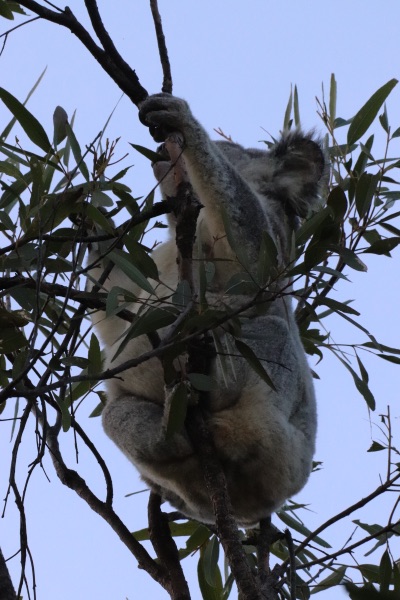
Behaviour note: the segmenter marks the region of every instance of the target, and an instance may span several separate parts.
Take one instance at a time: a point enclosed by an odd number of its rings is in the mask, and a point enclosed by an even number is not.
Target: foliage
[[[213,264],[200,265],[200,305],[191,305],[181,285],[171,295],[169,307],[160,306],[154,288],[159,276],[145,238],[152,228],[164,225],[148,221],[169,209],[162,203],[154,203],[153,192],[143,199],[137,198],[125,182],[129,166],[120,169],[116,143],[104,139],[104,132],[83,149],[63,108],[56,107],[52,140],[29,110],[8,92],[0,88],[0,98],[14,116],[1,136],[0,258],[1,278],[0,323],[0,352],[1,410],[10,403],[14,414],[15,456],[28,419],[37,417],[43,426],[35,468],[49,445],[53,453],[59,452],[57,439],[72,428],[94,454],[102,466],[107,482],[107,507],[112,508],[112,489],[107,468],[78,421],[79,406],[94,392],[100,400],[93,416],[100,414],[104,396],[99,383],[116,372],[103,371],[100,345],[87,318],[87,312],[101,308],[132,322],[119,350],[136,335],[156,336],[163,327],[170,326],[170,335],[152,351],[167,366],[198,333],[212,331],[218,349],[217,325],[228,321],[234,334],[240,311],[257,302],[260,292],[277,276],[273,242],[265,236],[260,252],[261,264],[257,279],[251,278],[240,248],[234,248],[245,270],[227,285],[226,294],[243,294],[247,301],[232,315],[205,304],[204,284],[213,276]],[[389,158],[390,142],[400,135],[400,127],[392,130],[384,102],[397,83],[394,79],[381,87],[350,120],[336,117],[336,82],[332,75],[328,105],[320,101],[320,115],[327,131],[325,141],[333,169],[325,207],[305,221],[296,233],[295,259],[286,269],[293,282],[293,290],[287,289],[297,304],[296,315],[307,354],[322,360],[325,352],[332,352],[352,377],[356,388],[372,411],[376,404],[369,386],[369,376],[361,356],[366,352],[396,364],[400,363],[400,349],[387,347],[363,326],[350,300],[342,297],[340,284],[352,269],[366,272],[369,254],[381,255],[385,261],[400,242],[396,204],[400,194],[396,175],[400,158]],[[339,549],[332,549],[320,533],[399,484],[399,458],[392,439],[390,413],[381,418],[387,441],[374,443],[370,450],[388,453],[387,479],[372,494],[311,532],[302,519],[304,508],[289,501],[277,514],[293,536],[278,533],[270,549],[276,558],[275,576],[284,576],[289,565],[296,562],[296,598],[302,598],[345,582],[351,599],[390,598],[400,593],[400,571],[390,552],[390,540],[400,534],[396,501],[390,515],[378,524],[354,522],[363,537]],[[197,551],[199,585],[204,598],[228,598],[234,581],[227,566],[224,575],[220,572],[219,540],[209,528],[193,522],[175,523],[169,525],[172,537],[186,536],[186,542],[178,552],[181,559]],[[85,259],[89,244],[96,244],[131,280],[150,294],[150,300],[134,315],[128,305],[135,299],[131,293],[119,287],[106,296],[99,287],[90,293],[85,290],[85,277],[90,268]],[[328,323],[333,313],[349,323],[364,336],[362,342],[343,346],[332,339]],[[185,417],[186,388],[181,385],[175,394],[168,425],[171,432],[179,427]],[[353,550],[366,544],[369,553],[383,546],[379,565],[349,562]],[[273,385],[264,366],[237,334],[236,347],[261,377]],[[241,534],[248,562],[256,570],[258,530]],[[300,117],[296,88],[286,108],[284,127],[298,125]],[[7,141],[16,120],[32,144]],[[210,380],[201,374],[192,374],[189,384],[199,391],[209,388]],[[23,515],[22,497],[11,468],[11,487]],[[8,18],[13,3],[0,2],[0,14]],[[146,528],[133,536],[138,543],[152,536]],[[291,597],[286,578],[281,589],[282,597]],[[378,150],[382,137],[374,127],[381,128],[385,139],[383,151]],[[26,562],[26,546],[22,553],[22,568]],[[95,505],[96,497],[83,490]],[[120,223],[117,228],[107,216]],[[342,141],[345,128],[348,136]]]

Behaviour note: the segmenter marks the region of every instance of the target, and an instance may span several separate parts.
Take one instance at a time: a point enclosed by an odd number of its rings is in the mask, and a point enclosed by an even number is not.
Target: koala
[[[146,98],[138,115],[158,142],[170,132],[179,132],[184,139],[183,156],[189,180],[202,206],[197,224],[194,261],[203,260],[214,264],[215,272],[208,285],[206,297],[209,306],[231,308],[246,299],[246,294],[238,296],[227,291],[231,278],[245,270],[250,278],[256,279],[263,232],[267,232],[276,246],[277,274],[263,292],[263,301],[240,314],[240,336],[260,360],[273,383],[273,388],[253,370],[252,366],[237,352],[229,328],[219,327],[219,342],[211,371],[213,385],[206,408],[206,419],[213,436],[217,455],[225,475],[235,518],[242,527],[249,527],[268,516],[305,485],[311,470],[316,434],[316,404],[311,374],[301,342],[290,299],[290,283],[283,273],[292,259],[292,240],[297,221],[320,202],[320,186],[326,171],[326,163],[320,143],[301,131],[285,132],[269,150],[249,149],[227,141],[214,142],[194,117],[186,101],[167,94],[158,94]],[[121,373],[107,382],[108,400],[102,416],[105,432],[135,465],[144,481],[186,516],[208,524],[216,522],[197,456],[185,428],[167,438],[165,432],[166,398],[163,369],[159,358],[153,358]],[[112,368],[153,349],[145,334],[130,340],[115,358],[124,335],[130,324],[115,315],[107,318],[102,311],[92,313],[94,324],[104,344],[107,367]],[[159,280],[154,283],[158,298],[170,298],[178,283],[177,255],[173,219],[169,219],[171,238],[151,253],[159,272]],[[116,286],[130,290],[138,299],[129,308],[135,314],[148,296],[114,265],[102,289],[110,290]],[[176,188],[170,161],[166,158],[152,165],[164,196],[174,195]],[[96,249],[90,251],[90,262],[97,265],[90,272],[91,281],[98,280],[104,268],[103,260]],[[240,246],[247,257],[245,269],[238,259],[237,250]],[[221,362],[222,354],[228,355],[225,365]],[[229,221],[229,236],[224,224]]]

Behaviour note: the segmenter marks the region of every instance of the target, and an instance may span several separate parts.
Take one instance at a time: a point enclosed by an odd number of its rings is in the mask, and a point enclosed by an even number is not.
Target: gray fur
[[[222,369],[220,360],[215,360],[212,376],[216,383],[208,407],[208,422],[226,478],[235,516],[240,524],[248,526],[269,515],[303,487],[310,473],[316,433],[316,409],[312,380],[288,296],[284,295],[269,303],[263,313],[251,311],[242,316],[242,337],[262,361],[275,386],[276,392],[260,379],[244,359],[232,356],[228,372]],[[249,149],[227,142],[213,142],[192,115],[186,101],[167,95],[154,95],[145,100],[140,111],[141,120],[152,127],[156,137],[159,130],[181,132],[185,141],[184,158],[191,183],[203,206],[198,222],[197,234],[204,257],[214,261],[216,271],[207,298],[210,305],[233,304],[233,297],[224,294],[227,282],[234,273],[243,271],[227,241],[220,208],[225,207],[233,237],[242,244],[251,265],[256,268],[262,231],[267,231],[276,242],[280,267],[286,265],[290,257],[292,233],[296,218],[303,217],[318,200],[319,183],[324,171],[324,157],[319,144],[299,131],[284,134],[279,142],[269,151]],[[159,360],[154,358],[108,382],[108,402],[103,412],[104,430],[136,466],[144,480],[186,515],[211,524],[214,517],[196,455],[185,430],[166,441],[163,425],[165,397],[163,371]],[[131,340],[114,361],[112,359],[121,342],[120,337],[129,325],[115,316],[106,319],[104,313],[96,312],[92,317],[105,345],[108,366],[115,366],[152,349],[146,335]],[[172,223],[172,238],[154,251],[153,257],[158,267],[161,281],[156,288],[159,297],[169,296],[177,284],[176,250]],[[148,297],[114,266],[107,283],[107,289],[117,286],[130,289],[142,299]],[[154,166],[155,175],[161,182],[164,195],[174,195],[173,172],[166,175],[168,163],[162,162]],[[220,334],[221,344],[231,353],[232,343],[228,334]],[[103,270],[101,265],[90,273],[96,280]],[[96,260],[96,251],[92,250],[90,260]],[[131,305],[134,313],[140,305]]]

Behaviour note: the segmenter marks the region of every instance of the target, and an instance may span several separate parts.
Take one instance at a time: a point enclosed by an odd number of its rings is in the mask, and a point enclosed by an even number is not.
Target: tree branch
[[[1,600],[17,600],[17,596],[12,583],[7,566],[6,562],[0,548],[0,596]]]
[[[100,500],[90,489],[83,478],[75,471],[67,467],[61,454],[58,441],[59,425],[60,415],[58,415],[56,424],[50,427],[49,423],[43,421],[43,416],[38,410],[38,415],[43,427],[47,430],[47,443],[56,473],[61,482],[74,491],[88,504],[91,509],[102,517],[107,522],[138,561],[140,567],[147,571],[153,579],[162,585],[166,590],[166,572],[151,557],[145,549],[134,537],[109,504]]]
[[[149,533],[150,539],[161,565],[168,571],[171,586],[170,595],[173,600],[190,600],[190,591],[181,566],[178,550],[172,536],[169,528],[167,515],[161,511],[161,498],[156,492],[151,492],[149,497],[148,508],[148,513]]]
[[[150,0],[150,5],[154,22],[160,59],[163,72],[163,77],[162,92],[172,94],[172,87],[173,89],[171,70],[165,38],[163,30],[161,16],[159,12],[157,0]]]

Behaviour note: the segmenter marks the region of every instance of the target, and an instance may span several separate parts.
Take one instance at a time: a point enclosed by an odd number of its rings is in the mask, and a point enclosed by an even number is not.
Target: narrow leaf
[[[73,154],[78,168],[87,182],[90,178],[88,169],[86,164],[83,159],[81,151],[80,146],[72,128],[69,123],[65,123],[65,128],[70,146]]]
[[[349,146],[353,144],[362,137],[374,120],[378,112],[388,96],[398,82],[396,79],[392,79],[376,91],[358,112],[353,119],[348,131],[347,138],[347,143]]]
[[[396,247],[400,244],[400,237],[394,237],[392,238],[382,239],[375,242],[368,248],[363,253],[371,253],[380,255],[387,254]]]
[[[214,388],[214,384],[212,378],[208,375],[203,374],[199,373],[190,373],[187,377],[194,388],[199,391],[209,392]]]
[[[187,386],[181,381],[174,389],[172,395],[168,400],[168,412],[166,428],[166,440],[170,439],[175,433],[181,432],[184,426],[187,410],[188,401]]]
[[[14,20],[14,17],[13,13],[9,7],[7,2],[4,1],[6,0],[0,0],[0,17],[4,17],[10,20]]]
[[[284,118],[283,126],[283,130],[285,130],[289,129],[289,124],[292,110],[293,100],[292,85],[291,87],[290,94],[286,108]]]
[[[138,152],[144,156],[152,162],[157,162],[165,160],[161,155],[154,151],[140,145],[139,145],[131,143],[129,144]]]
[[[15,117],[31,141],[47,153],[52,151],[50,142],[44,129],[37,119],[12,95],[3,88],[0,88],[0,98]]]
[[[56,146],[63,141],[66,137],[67,133],[66,129],[66,125],[68,121],[68,116],[65,110],[61,106],[57,106],[53,114],[54,138],[54,142]]]
[[[347,303],[343,303],[330,298],[322,298],[318,304],[327,306],[336,312],[342,312],[352,314],[358,316],[361,314],[358,311],[351,307]]]
[[[259,376],[262,379],[275,391],[277,391],[271,379],[252,349],[246,344],[236,338],[235,343],[237,348],[240,353],[246,360],[253,369]]]
[[[141,288],[151,294],[154,294],[154,290],[148,281],[139,270],[132,262],[132,260],[127,254],[123,252],[118,250],[113,250],[109,255],[110,260],[115,264],[134,282]]]
[[[333,124],[335,120],[336,116],[337,91],[337,85],[334,73],[331,74],[330,84],[330,88],[329,109],[329,116],[331,124]]]
[[[380,178],[380,174],[373,175],[369,173],[364,172],[360,177],[357,183],[355,194],[355,200],[357,211],[360,217],[364,217],[370,208],[374,195],[377,190],[377,186],[379,182]]]
[[[295,84],[294,91],[294,101],[293,103],[294,119],[296,127],[300,127],[301,123],[300,122],[300,118],[299,103],[297,86]]]

